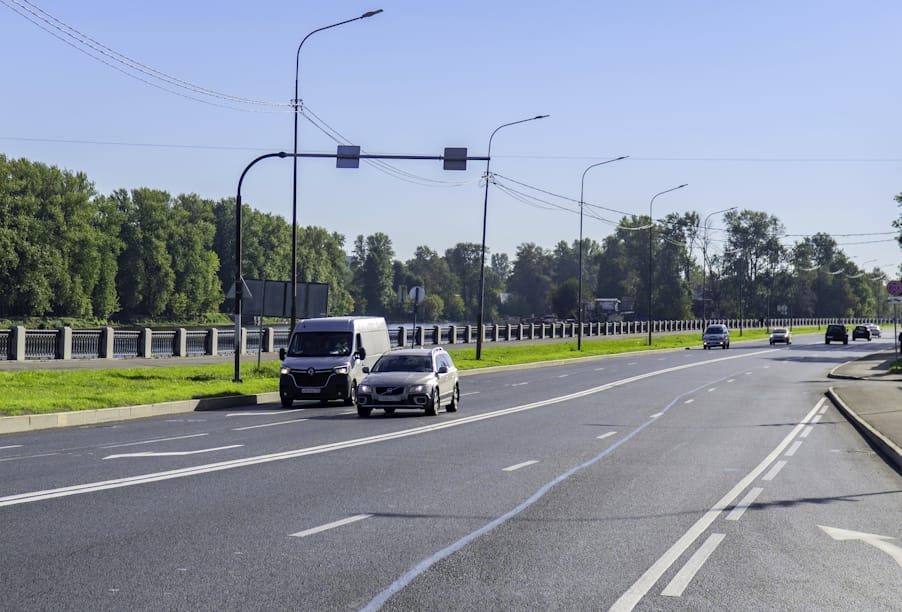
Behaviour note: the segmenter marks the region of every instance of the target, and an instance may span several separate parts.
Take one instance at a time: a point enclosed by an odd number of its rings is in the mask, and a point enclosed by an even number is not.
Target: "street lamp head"
[[[383,12],[382,8],[371,11],[369,11],[361,15],[360,19],[371,17]]]
[[[539,115],[534,117],[533,119],[541,119],[546,118],[550,116],[549,114],[545,114],[543,115]]]

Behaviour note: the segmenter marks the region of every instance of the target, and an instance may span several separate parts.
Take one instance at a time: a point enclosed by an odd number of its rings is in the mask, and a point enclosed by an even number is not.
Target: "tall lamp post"
[[[620,156],[620,157],[593,164],[587,167],[583,172],[581,181],[580,202],[579,246],[579,256],[578,263],[579,267],[578,280],[578,302],[577,306],[578,322],[578,351],[581,351],[581,347],[583,331],[583,312],[582,293],[583,271],[583,223],[584,191],[585,177],[589,170],[596,167],[628,158],[630,156]]]
[[[302,40],[297,49],[294,96],[292,103],[294,109],[293,134],[294,132],[293,161],[292,219],[291,287],[292,285],[290,330],[294,329],[297,318],[297,187],[298,119],[300,104],[298,84],[299,76],[299,62],[301,49],[308,38],[316,33],[370,17],[382,12],[382,8],[373,11],[369,11],[357,17],[319,28],[308,33]]]
[[[655,199],[661,195],[686,187],[689,184],[681,184],[679,186],[665,190],[654,195],[651,199],[649,206],[649,260],[648,289],[649,293],[648,298],[648,345],[651,346],[652,342],[652,335],[653,317],[652,315],[653,301],[653,228],[654,224],[653,219],[653,204]]]
[[[728,208],[712,212],[706,216],[703,225],[704,229],[703,248],[703,274],[702,293],[703,315],[703,330],[707,328],[706,311],[706,276],[707,256],[708,234],[708,221],[711,216],[738,209],[734,206]]]
[[[476,359],[480,361],[483,341],[485,273],[486,236],[487,216],[487,206],[490,177],[490,171],[491,149],[492,141],[496,133],[503,128],[514,125],[540,119],[546,118],[550,115],[544,114],[508,123],[498,126],[492,133],[489,140],[486,160],[485,189],[482,231],[481,257],[480,274],[480,290],[478,304],[477,335]]]

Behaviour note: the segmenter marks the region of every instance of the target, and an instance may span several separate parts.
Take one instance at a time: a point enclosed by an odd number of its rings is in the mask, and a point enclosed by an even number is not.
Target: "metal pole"
[[[584,191],[585,177],[589,170],[596,167],[624,159],[630,156],[620,156],[620,157],[593,164],[586,168],[583,173],[581,181],[580,202],[579,244],[579,258],[578,262],[579,266],[578,279],[578,302],[577,306],[578,322],[578,351],[581,351],[582,338],[583,332],[583,302],[582,295],[583,273],[583,223]]]
[[[482,233],[479,290],[478,310],[477,319],[477,336],[476,357],[477,361],[481,359],[482,348],[484,332],[483,328],[484,318],[485,261],[486,245],[487,210],[487,206],[490,176],[491,144],[495,134],[501,129],[505,127],[548,117],[547,114],[532,117],[525,119],[507,123],[497,127],[490,136],[486,161],[485,188]]]
[[[299,78],[299,61],[301,49],[308,38],[316,33],[355,21],[370,17],[382,12],[382,8],[367,12],[357,17],[326,26],[312,31],[303,38],[297,49],[294,96],[292,103],[294,108],[293,131],[294,136],[293,149],[293,178],[292,201],[292,239],[291,262],[291,310],[290,331],[294,329],[297,318],[297,170],[298,148],[298,117],[300,106],[298,82]]]
[[[735,206],[709,213],[705,218],[703,226],[704,227],[703,250],[703,277],[702,292],[703,314],[703,330],[707,328],[706,313],[706,273],[707,257],[708,235],[708,220],[714,215],[734,210],[738,207]]]
[[[655,194],[651,199],[649,206],[649,244],[648,305],[648,345],[651,346],[652,342],[652,334],[653,318],[652,314],[653,304],[653,232],[654,225],[653,216],[653,202],[659,196],[685,187],[689,184],[683,184],[676,187]]]

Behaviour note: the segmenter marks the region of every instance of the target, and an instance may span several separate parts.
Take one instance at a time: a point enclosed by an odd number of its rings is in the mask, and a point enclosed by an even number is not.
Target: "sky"
[[[829,233],[857,266],[898,278],[902,256],[892,225],[902,211],[893,198],[902,192],[902,124],[899,120],[902,4],[896,0],[634,1],[578,0],[553,3],[471,0],[443,3],[418,0],[242,1],[0,0],[0,51],[5,59],[0,110],[0,153],[87,174],[99,194],[144,187],[218,200],[236,195],[240,176],[256,156],[293,149],[292,106],[296,72],[305,115],[299,120],[299,152],[334,154],[338,143],[359,145],[370,154],[437,156],[447,147],[467,147],[471,157],[486,157],[491,139],[491,182],[487,199],[487,247],[515,258],[518,246],[529,241],[547,249],[578,238],[580,193],[584,194],[583,236],[602,242],[623,216],[696,212],[716,230],[724,227],[720,211],[733,206],[776,216],[785,228],[785,246],[819,232]],[[421,244],[441,253],[459,242],[482,242],[486,161],[470,161],[466,171],[444,171],[436,160],[362,161],[359,169],[337,169],[332,158],[301,158],[298,163],[297,219],[300,226],[315,225],[343,235],[349,252],[357,236],[383,232],[391,238],[397,259],[408,260]],[[245,204],[292,220],[292,160],[272,158],[247,169],[240,191]],[[315,30],[382,8],[381,14],[311,34]],[[622,156],[630,157],[585,171],[592,164]],[[548,118],[495,128],[544,113]],[[655,194],[685,183],[689,186],[654,198]]]

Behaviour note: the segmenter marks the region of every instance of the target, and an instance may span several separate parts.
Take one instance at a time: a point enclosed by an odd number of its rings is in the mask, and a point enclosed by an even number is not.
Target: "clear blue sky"
[[[488,247],[514,257],[518,244],[532,241],[546,248],[578,237],[580,178],[589,164],[626,154],[631,158],[590,170],[585,183],[585,202],[633,214],[646,214],[653,194],[686,182],[689,187],[655,199],[654,217],[695,210],[703,216],[732,205],[776,215],[785,225],[787,246],[804,235],[827,231],[856,263],[897,276],[901,257],[891,224],[901,211],[892,198],[902,191],[902,123],[899,119],[902,4],[898,0],[717,2],[713,1],[581,1],[554,3],[469,0],[447,3],[408,0],[212,2],[159,0],[140,4],[115,0],[0,0],[0,51],[6,59],[0,103],[0,152],[86,173],[101,193],[144,186],[216,199],[235,195],[241,170],[258,154],[292,149],[292,100],[297,46],[310,31],[382,7],[382,14],[312,35],[301,50],[300,89],[305,106],[348,141],[374,153],[437,155],[447,146],[468,146],[471,155],[485,155],[490,134],[501,124],[547,112],[549,118],[499,130],[492,143],[492,169],[506,186],[546,201],[525,203],[492,185],[489,195]],[[472,162],[467,172],[443,172],[439,161],[397,161],[392,172],[364,164],[357,170],[338,170],[331,159],[301,159],[299,167],[299,223],[342,233],[349,251],[357,234],[387,233],[400,260],[409,258],[420,243],[442,252],[456,242],[481,240],[484,162]],[[242,199],[256,208],[291,218],[291,161],[274,159],[258,163],[243,182]],[[17,14],[30,10],[106,45],[108,65],[81,52],[80,43],[62,41]],[[195,93],[113,62],[112,51],[195,87],[272,104],[245,104]],[[334,153],[335,141],[304,119],[300,120],[300,151]],[[601,242],[622,215],[588,207],[607,222],[586,216],[585,235]]]

